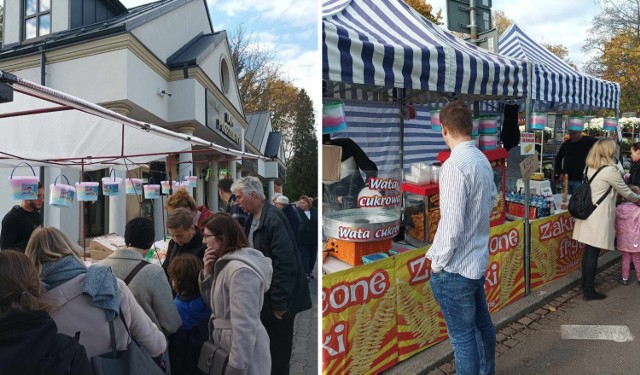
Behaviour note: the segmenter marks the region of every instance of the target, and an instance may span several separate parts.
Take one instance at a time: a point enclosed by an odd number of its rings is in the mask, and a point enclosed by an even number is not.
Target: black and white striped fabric
[[[403,88],[443,93],[468,94],[486,96],[521,97],[526,95],[526,62],[492,53],[464,41],[427,20],[400,0],[323,0],[323,46],[323,80],[374,87]]]
[[[531,86],[531,99],[539,104],[541,109],[581,109],[604,108],[616,109],[619,105],[620,97],[620,84],[607,81],[576,71],[565,62],[534,41],[514,23],[500,36],[499,42],[500,54],[510,57],[525,60],[532,65],[533,71]]]

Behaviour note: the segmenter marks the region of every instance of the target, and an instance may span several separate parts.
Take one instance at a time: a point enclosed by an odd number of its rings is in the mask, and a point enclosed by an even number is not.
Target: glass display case
[[[405,211],[404,215],[405,235],[405,241],[414,246],[419,247],[432,243],[436,232],[440,217],[439,190],[437,183],[419,185],[406,182],[401,186],[405,197]]]
[[[490,226],[502,225],[506,220],[506,203],[505,199],[506,181],[506,159],[508,154],[505,148],[498,148],[493,150],[484,150],[482,151],[489,161],[493,170],[494,178],[494,182],[496,186],[498,194],[494,203],[490,218]],[[438,154],[436,159],[444,164],[444,162],[449,158],[451,151],[443,151]]]

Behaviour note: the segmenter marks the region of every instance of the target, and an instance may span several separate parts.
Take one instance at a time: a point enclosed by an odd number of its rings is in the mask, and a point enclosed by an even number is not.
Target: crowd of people
[[[198,374],[199,353],[205,342],[210,342],[228,352],[227,374],[288,374],[293,344],[294,321],[297,314],[312,307],[308,282],[316,262],[317,212],[310,197],[302,196],[297,205],[291,204],[286,196],[277,196],[277,208],[267,200],[260,179],[244,176],[236,181],[220,180],[219,193],[226,205],[224,212],[214,213],[199,205],[185,191],[178,191],[167,200],[167,230],[171,236],[164,261],[159,266],[146,259],[155,239],[154,222],[145,218],[135,218],[127,222],[124,233],[124,245],[99,262],[83,261],[81,248],[59,229],[43,225],[39,212],[43,199],[43,189],[35,201],[24,201],[12,209],[3,220],[0,260],[0,373],[45,374],[91,374],[95,369],[96,359],[116,350],[125,352],[133,340],[153,359],[154,367],[166,374]]]

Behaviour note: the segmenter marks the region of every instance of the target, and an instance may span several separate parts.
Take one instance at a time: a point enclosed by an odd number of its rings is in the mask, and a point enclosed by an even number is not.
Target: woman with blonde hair
[[[265,294],[271,285],[272,271],[271,259],[265,256],[259,251],[249,247],[249,242],[241,226],[231,215],[224,213],[216,213],[205,225],[204,240],[207,246],[204,258],[204,268],[199,277],[200,289],[203,298],[211,307],[212,313],[209,324],[212,342],[226,350],[230,354],[226,374],[239,374],[256,375],[269,373],[271,368],[270,344],[269,337],[260,317]]]
[[[25,254],[16,251],[6,250],[0,253],[0,374],[91,374],[91,368],[84,348],[76,339],[58,332],[56,324],[47,312],[47,307],[40,298],[40,282],[37,271]]]
[[[585,176],[590,179],[597,171],[598,173],[590,184],[592,201],[594,205],[603,195],[607,196],[586,220],[576,219],[573,234],[573,239],[585,244],[585,248],[582,259],[582,277],[581,284],[584,300],[590,300],[604,299],[607,295],[595,292],[595,281],[597,270],[597,265],[600,249],[615,250],[614,241],[615,236],[616,198],[618,193],[629,201],[640,204],[640,196],[629,189],[622,179],[614,160],[614,154],[616,150],[616,145],[614,141],[608,138],[597,141],[591,149],[586,160]]]
[[[177,208],[186,208],[190,210],[193,216],[193,224],[197,226],[200,231],[204,231],[204,223],[214,214],[204,206],[198,206],[193,198],[184,190],[179,190],[172,194],[167,201],[167,209],[170,213]]]
[[[93,265],[87,269],[85,265],[73,251],[75,244],[59,229],[51,227],[40,227],[33,232],[24,252],[34,264],[39,274],[41,283],[45,290],[41,297],[50,308],[50,313],[60,332],[70,335],[80,334],[79,341],[85,347],[89,358],[106,353],[111,351],[109,321],[114,319],[116,346],[118,350],[125,350],[129,342],[129,336],[122,321],[126,321],[132,336],[153,357],[159,356],[166,350],[166,340],[163,333],[159,330],[136,301],[131,292],[123,281],[116,278],[109,267]],[[121,313],[122,319],[115,319]]]

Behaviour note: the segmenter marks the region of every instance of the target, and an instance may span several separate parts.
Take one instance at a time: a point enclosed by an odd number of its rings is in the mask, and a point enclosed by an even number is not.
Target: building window
[[[25,0],[24,3],[25,6],[24,11],[24,39],[30,39],[50,34],[51,32],[51,0]]]
[[[229,67],[225,59],[222,59],[221,64],[220,76],[222,88],[224,93],[227,94],[229,93],[230,78],[230,74]]]

